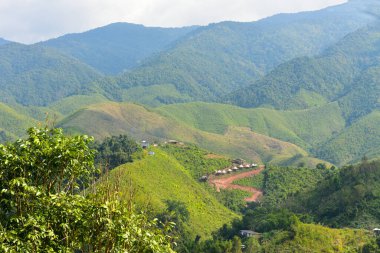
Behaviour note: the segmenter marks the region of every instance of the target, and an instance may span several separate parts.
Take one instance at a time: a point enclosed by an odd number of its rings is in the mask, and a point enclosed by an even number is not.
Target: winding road
[[[263,194],[263,192],[259,189],[247,186],[242,186],[233,184],[234,181],[245,178],[255,175],[259,174],[264,168],[264,166],[260,166],[259,168],[249,171],[237,174],[232,174],[231,176],[220,178],[221,177],[212,176],[209,180],[210,184],[215,186],[218,192],[221,189],[236,189],[252,193],[252,196],[244,199],[247,202],[256,202]]]

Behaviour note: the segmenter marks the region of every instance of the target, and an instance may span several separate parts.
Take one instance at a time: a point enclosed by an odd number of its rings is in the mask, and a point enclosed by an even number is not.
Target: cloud
[[[67,33],[80,32],[114,22],[127,22],[143,24],[149,26],[156,26],[171,27],[191,25],[205,25],[209,23],[227,20],[242,21],[252,21],[282,12],[296,12],[306,10],[313,10],[345,2],[344,0],[226,0],[0,0],[0,36],[11,40],[28,43],[44,40]]]

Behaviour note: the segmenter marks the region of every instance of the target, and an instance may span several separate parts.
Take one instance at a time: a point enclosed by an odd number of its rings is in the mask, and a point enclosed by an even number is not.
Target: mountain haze
[[[196,26],[192,27],[176,28],[165,28],[147,27],[140,25],[125,23],[114,23],[109,25],[81,33],[65,35],[61,37],[43,42],[40,44],[55,48],[84,62],[96,69],[106,74],[117,74],[123,71],[137,67],[146,58],[167,48],[175,41],[196,28]]]
[[[67,56],[56,50],[36,45],[29,46],[16,43],[11,43],[0,47],[0,74],[2,78],[0,80],[0,101],[8,103],[18,103],[24,105],[38,105],[43,106],[70,95],[87,93],[96,90],[96,87],[87,84],[102,77],[102,75],[94,69],[74,58]]]

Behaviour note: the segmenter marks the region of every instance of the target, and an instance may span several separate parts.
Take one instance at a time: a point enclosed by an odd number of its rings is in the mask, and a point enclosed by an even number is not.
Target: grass
[[[341,252],[362,252],[363,246],[367,244],[371,244],[375,243],[375,238],[371,232],[365,230],[347,229],[335,229],[313,224],[304,224],[300,223],[294,227],[295,235],[293,239],[289,239],[286,232],[278,232],[271,236],[269,240],[264,241],[263,246],[266,252]]]
[[[250,128],[244,127],[229,126],[225,132],[221,133],[208,132],[178,121],[152,110],[139,105],[127,103],[118,103],[111,102],[93,105],[79,111],[60,122],[59,126],[76,133],[80,132],[92,135],[99,139],[112,135],[128,134],[138,140],[145,139],[152,142],[156,140],[161,141],[169,139],[175,139],[188,143],[192,143],[212,152],[225,155],[230,158],[235,158],[239,157],[251,161],[266,163],[272,162],[276,164],[288,164],[293,162],[294,158],[301,157],[314,167],[316,163],[323,162],[319,160],[309,157],[308,152],[296,145],[263,135],[256,132],[252,132]]]
[[[26,129],[32,126],[36,126],[38,121],[15,110],[9,106],[2,103],[0,103],[0,132],[5,133],[0,136],[0,141],[8,141],[15,140],[15,138],[25,135]]]
[[[345,121],[341,115],[341,111],[337,103],[331,103],[318,107],[304,110],[282,111],[266,108],[247,109],[229,105],[204,103],[198,102],[193,103],[170,105],[160,107],[156,110],[161,114],[177,120],[195,128],[212,133],[223,134],[232,126],[239,127],[246,127],[257,133],[272,137],[298,145],[306,149],[313,147],[326,141],[345,127]]]
[[[263,189],[264,187],[264,175],[265,174],[261,173],[250,177],[241,179],[233,182],[235,184],[245,186],[253,187],[257,189]]]
[[[175,200],[184,202],[190,214],[190,220],[188,224],[188,231],[194,236],[198,234],[204,238],[208,238],[211,234],[211,232],[221,227],[224,223],[228,223],[238,216],[218,202],[212,195],[193,179],[190,173],[172,156],[166,153],[162,149],[154,148],[155,156],[147,156],[143,159],[130,164],[123,165],[111,171],[109,177],[112,183],[120,189],[124,197],[128,198],[131,187],[129,183],[131,181],[133,186],[137,191],[135,198],[136,202],[141,206],[149,206],[158,213],[165,208],[164,200]]]
[[[67,116],[75,112],[84,107],[94,104],[108,101],[108,99],[107,99],[101,95],[97,94],[93,94],[95,95],[77,95],[64,98],[56,102],[49,106],[49,108],[60,113],[61,114]]]

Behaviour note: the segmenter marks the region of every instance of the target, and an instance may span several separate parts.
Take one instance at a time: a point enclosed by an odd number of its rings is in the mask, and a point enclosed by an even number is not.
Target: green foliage
[[[186,222],[185,227],[186,232],[189,233],[189,238],[193,239],[198,235],[204,238],[210,237],[212,231],[216,230],[225,223],[229,223],[230,221],[239,216],[221,204],[205,189],[192,176],[189,171],[178,162],[175,157],[158,148],[153,148],[155,155],[151,156],[147,156],[140,160],[136,160],[132,163],[125,164],[110,171],[109,178],[112,187],[118,186],[123,194],[122,197],[127,200],[131,194],[133,195],[137,206],[144,210],[148,207],[153,216],[161,213],[168,208],[168,201],[180,202],[184,204],[190,215],[188,222]]]
[[[33,45],[29,46],[13,43],[0,47],[0,74],[2,77],[0,81],[0,95],[1,101],[7,103],[16,102],[23,105],[32,105],[45,106],[62,98],[73,95],[87,94],[100,91],[97,87],[90,83],[97,79],[101,78],[101,74],[85,64],[73,58],[67,56],[55,50],[38,45]]]
[[[220,192],[215,192],[215,188],[210,189],[210,190],[219,202],[230,209],[231,210],[235,212],[240,213],[244,211],[246,207],[246,203],[244,199],[251,196],[251,194],[245,191],[228,189],[220,189]]]
[[[318,217],[320,221],[331,226],[342,227],[346,226],[362,228],[371,228],[380,226],[380,215],[379,211],[380,199],[380,161],[369,162],[364,161],[358,165],[345,167],[338,172],[333,174],[321,183],[311,192],[309,192],[304,201],[299,204],[304,207],[306,212],[314,213]]]
[[[211,174],[216,170],[224,169],[232,164],[227,158],[215,155],[217,157],[213,157],[214,155],[207,151],[199,148],[194,145],[190,145],[178,146],[169,144],[162,147],[164,151],[170,154],[176,158],[181,164],[185,168],[190,172],[194,179],[198,179],[202,176],[206,175]]]
[[[261,162],[270,162],[276,164],[285,164],[291,166],[293,162],[297,164],[301,161],[305,162],[306,166],[314,167],[314,165],[323,161],[310,157],[306,151],[295,145],[290,143],[281,141],[252,131],[246,127],[238,127],[232,126],[228,127],[227,131],[219,134],[203,131],[193,126],[186,125],[180,120],[173,120],[173,118],[160,112],[134,104],[124,103],[107,103],[90,106],[66,118],[58,125],[74,133],[85,133],[93,135],[99,139],[109,136],[123,134],[127,134],[136,139],[158,140],[163,141],[170,139],[174,139],[189,143],[193,143],[204,149],[231,157],[240,157],[250,161]],[[213,104],[199,104],[193,114],[197,112],[201,115],[202,105],[206,108],[215,106]],[[318,114],[325,115],[333,111],[334,113],[332,117],[340,114],[335,112],[335,105],[331,105],[332,109]],[[232,106],[215,105],[218,109],[210,111],[216,113]],[[187,108],[191,109],[192,105],[186,106],[178,105],[178,110],[185,113]],[[301,113],[296,119],[301,120],[309,114]],[[341,124],[338,119],[336,124],[330,124],[332,130]],[[268,122],[269,130],[276,126],[277,120],[270,124]],[[236,106],[236,110],[231,110],[231,113],[238,114],[245,110],[240,111]],[[262,120],[258,120],[259,124],[264,123],[271,118],[269,117]],[[323,128],[327,135],[331,132],[328,126]],[[314,127],[319,122],[318,117],[315,120]],[[203,116],[204,122],[208,122],[206,115]],[[174,105],[170,111],[175,111]],[[318,131],[318,128],[313,127],[313,130]],[[306,135],[306,126],[303,133]],[[256,120],[253,116],[251,120]],[[296,125],[296,121],[291,124]],[[264,111],[261,115],[265,115]],[[285,114],[282,118],[286,118]]]
[[[133,162],[133,158],[137,156],[136,153],[142,153],[142,149],[140,145],[136,143],[137,142],[126,135],[121,135],[117,136],[108,137],[101,142],[95,144],[95,148],[97,149],[98,153],[96,157],[96,162],[107,169],[112,169],[118,166],[129,162]]]
[[[156,225],[156,221],[149,221],[145,215],[135,213],[120,201],[117,192],[108,195],[109,190],[98,189],[92,193],[87,195],[78,194],[79,187],[87,186],[96,171],[93,165],[94,153],[87,145],[93,140],[86,136],[65,137],[60,129],[42,129],[32,128],[28,130],[29,138],[9,144],[0,146],[0,252],[72,252],[76,251],[85,252],[172,252],[168,239]]]
[[[269,166],[271,167],[267,168],[262,172],[264,176],[263,189],[265,198],[262,201],[263,204],[271,207],[275,207],[281,204],[286,203],[289,197],[298,193],[302,192],[306,192],[309,190],[314,189],[319,182],[333,172],[328,170],[314,169],[305,168],[281,167]]]
[[[265,178],[264,173],[259,173],[261,174],[256,175],[246,178],[235,181],[234,180],[234,184],[245,186],[253,187],[257,189],[263,189],[264,187],[264,180]]]
[[[326,10],[314,12],[289,15],[279,15],[257,22],[247,23],[225,22],[198,28],[177,41],[174,46],[147,60],[135,70],[125,73],[117,79],[117,95],[130,88],[146,86],[174,85],[177,91],[186,96],[180,98],[174,97],[165,90],[156,94],[155,99],[148,104],[169,103],[175,103],[187,101],[189,96],[193,101],[219,101],[220,97],[231,91],[248,86],[280,64],[297,57],[308,55],[316,55],[348,34],[352,32],[374,20],[372,16],[364,16],[359,10],[357,3],[350,1],[349,3]],[[318,96],[310,95],[312,102],[320,103]],[[259,96],[251,97],[255,102]],[[134,102],[141,102],[135,98]],[[334,22],[339,19],[343,22]]]

